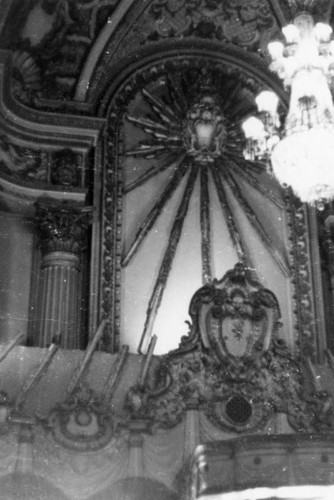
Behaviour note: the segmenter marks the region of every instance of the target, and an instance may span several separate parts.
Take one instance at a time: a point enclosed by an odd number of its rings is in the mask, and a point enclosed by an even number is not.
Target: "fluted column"
[[[42,251],[40,300],[41,324],[39,334],[38,345],[42,347],[49,345],[55,334],[61,333],[61,347],[68,349],[75,349],[83,347],[82,336],[80,330],[80,305],[81,301],[80,278],[80,254],[84,248],[90,217],[90,211],[74,207],[66,203],[55,204],[38,202],[36,206],[36,222],[40,240],[40,246]]]

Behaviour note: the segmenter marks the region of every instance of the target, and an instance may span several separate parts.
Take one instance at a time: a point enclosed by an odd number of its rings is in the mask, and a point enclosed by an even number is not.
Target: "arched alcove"
[[[265,170],[264,165],[246,161],[243,156],[244,141],[240,123],[254,111],[254,97],[262,88],[272,88],[281,98],[281,110],[284,115],[285,95],[279,83],[268,71],[260,58],[227,44],[224,48],[215,42],[199,42],[195,40],[157,43],[153,50],[143,49],[122,62],[110,75],[109,84],[101,90],[99,114],[109,119],[97,185],[101,180],[102,189],[94,194],[103,199],[101,210],[101,251],[96,250],[99,243],[95,243],[95,255],[101,256],[100,271],[94,278],[100,283],[100,315],[111,319],[109,335],[105,337],[105,348],[112,350],[126,342],[134,352],[138,347],[145,353],[151,336],[156,333],[158,340],[156,353],[160,354],[176,347],[181,336],[187,333],[187,307],[193,292],[206,281],[219,278],[238,261],[244,260],[264,285],[275,291],[281,305],[286,342],[293,348],[296,338],[296,324],[291,315],[291,304],[295,291],[292,278],[294,261],[289,218],[292,211],[287,210],[289,196]],[[210,111],[221,126],[203,159],[201,146],[192,150],[190,129],[194,124],[190,113],[202,106],[206,96],[212,100]]]

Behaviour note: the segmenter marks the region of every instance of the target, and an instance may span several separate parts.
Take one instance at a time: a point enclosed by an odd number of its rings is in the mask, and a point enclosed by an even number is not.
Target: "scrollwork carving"
[[[251,2],[244,0],[230,0],[226,3],[215,0],[194,0],[190,2],[183,0],[174,1],[168,0],[157,0],[152,3],[149,13],[155,21],[155,30],[149,35],[150,39],[184,36],[198,36],[196,37],[231,41],[238,45],[250,48],[258,47],[265,31],[272,31],[276,25],[274,17],[267,2],[262,0],[258,0]]]

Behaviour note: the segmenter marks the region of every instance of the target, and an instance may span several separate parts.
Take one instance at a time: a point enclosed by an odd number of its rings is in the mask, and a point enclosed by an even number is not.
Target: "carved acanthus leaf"
[[[57,203],[46,200],[40,200],[35,204],[36,208],[35,222],[39,234],[41,250],[46,253],[57,251],[65,251],[74,253],[78,253],[84,249],[87,235],[87,230],[91,220],[91,209],[86,207],[82,208],[71,205],[66,202],[61,203]]]

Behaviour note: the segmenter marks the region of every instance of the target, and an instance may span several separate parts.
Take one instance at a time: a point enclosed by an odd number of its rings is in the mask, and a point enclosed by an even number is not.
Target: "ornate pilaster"
[[[329,204],[328,209],[318,215],[319,222],[318,226],[319,230],[320,256],[321,257],[322,269],[323,292],[325,307],[325,314],[327,330],[327,340],[328,346],[332,351],[334,347],[334,341],[332,333],[334,322],[334,214],[332,204]]]
[[[42,250],[40,308],[42,318],[38,341],[38,345],[42,347],[47,346],[51,341],[55,334],[61,333],[61,347],[68,349],[75,349],[83,347],[82,337],[80,333],[80,305],[81,297],[80,282],[80,254],[85,247],[88,226],[90,222],[90,209],[74,207],[66,203],[37,202],[36,207],[36,215],[35,219],[39,236],[39,244]]]

